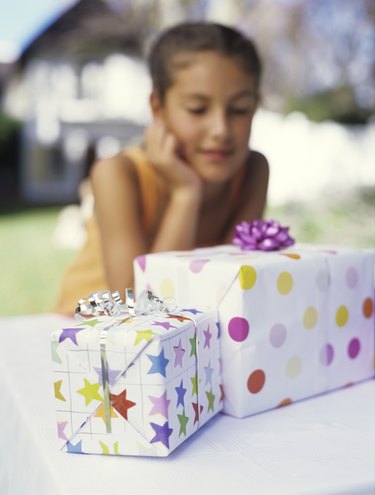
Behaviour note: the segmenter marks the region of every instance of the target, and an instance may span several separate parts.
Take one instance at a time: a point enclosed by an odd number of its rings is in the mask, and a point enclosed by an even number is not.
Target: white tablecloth
[[[241,420],[220,414],[179,447],[170,457],[161,459],[67,454],[57,450],[56,431],[49,340],[51,331],[67,323],[67,319],[54,315],[40,315],[0,319],[0,494],[5,495],[49,495],[186,494],[255,494],[302,494],[338,494],[373,495],[375,491],[375,380],[370,380],[348,388],[255,416]]]

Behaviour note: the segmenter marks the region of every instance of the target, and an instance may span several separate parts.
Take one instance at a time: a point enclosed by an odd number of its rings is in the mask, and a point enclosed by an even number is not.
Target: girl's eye
[[[237,108],[234,108],[230,109],[230,113],[237,115],[247,115],[251,113],[251,109],[248,107],[239,108],[241,107]]]
[[[197,115],[203,114],[206,110],[206,108],[204,107],[195,107],[193,108],[189,108],[186,110],[190,113]]]

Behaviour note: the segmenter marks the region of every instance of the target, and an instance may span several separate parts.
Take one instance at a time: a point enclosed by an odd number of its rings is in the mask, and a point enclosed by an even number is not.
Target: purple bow
[[[244,250],[256,250],[269,251],[278,250],[293,245],[295,241],[288,235],[289,227],[282,227],[277,221],[271,220],[255,220],[251,223],[244,221],[242,222],[235,227],[235,234],[233,240],[233,244],[240,246]]]

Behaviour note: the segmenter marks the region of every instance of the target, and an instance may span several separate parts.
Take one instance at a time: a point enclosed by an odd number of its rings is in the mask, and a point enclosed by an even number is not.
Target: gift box
[[[374,376],[374,250],[295,244],[279,251],[271,252],[251,250],[245,251],[234,245],[212,247],[185,252],[157,253],[139,257],[134,262],[136,293],[147,286],[164,296],[173,296],[183,305],[203,304],[218,310],[221,335],[222,372],[224,391],[224,412],[237,417],[243,417],[290,403]]]
[[[60,448],[65,451],[75,453],[122,455],[166,456],[223,408],[219,356],[218,327],[215,311],[204,312],[194,309],[185,309],[171,314],[102,316],[94,317],[54,332],[51,340],[53,363],[54,390]]]

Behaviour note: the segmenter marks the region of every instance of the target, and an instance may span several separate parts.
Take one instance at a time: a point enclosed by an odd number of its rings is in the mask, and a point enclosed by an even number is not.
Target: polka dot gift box
[[[205,314],[195,309],[186,309],[172,314],[137,316],[131,318],[102,316],[94,317],[68,328],[60,329],[52,334],[52,349],[55,403],[57,414],[57,429],[60,448],[65,452],[117,455],[166,456],[223,408],[223,403],[219,355],[218,326],[215,310]]]
[[[180,304],[190,307],[196,304],[218,309],[221,335],[220,336],[224,393],[224,412],[237,417],[242,417],[281,406],[374,376],[374,254],[373,250],[294,244],[278,251],[244,250],[239,246],[232,245],[207,248],[186,252],[157,253],[136,258],[135,263],[136,292],[147,287],[164,297],[173,295]]]

